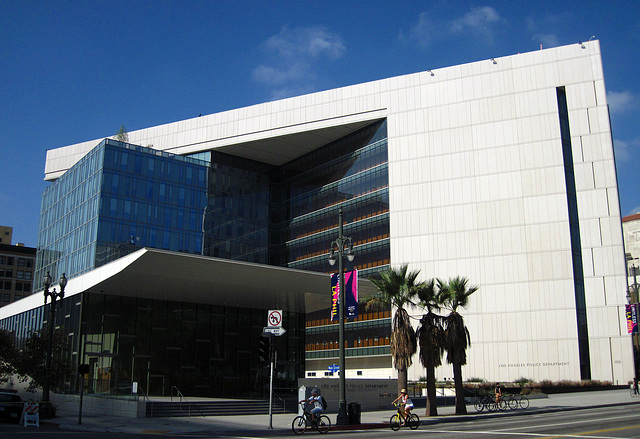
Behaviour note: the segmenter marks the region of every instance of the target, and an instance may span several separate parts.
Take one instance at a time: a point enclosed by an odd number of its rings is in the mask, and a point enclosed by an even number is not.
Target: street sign
[[[286,333],[286,330],[280,327],[266,327],[262,329],[264,330],[262,331],[271,333],[275,336],[280,336]]]
[[[267,320],[267,325],[268,327],[277,328],[282,326],[282,310],[270,310],[268,311]]]
[[[331,364],[333,365],[328,366],[328,370],[333,373],[339,372],[340,368],[340,366],[335,364]]]

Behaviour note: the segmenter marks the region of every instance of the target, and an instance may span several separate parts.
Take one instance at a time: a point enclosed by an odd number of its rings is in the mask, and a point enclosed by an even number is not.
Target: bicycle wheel
[[[508,407],[508,406],[507,402],[503,399],[501,399],[498,404],[498,409],[501,411],[505,411]]]
[[[304,433],[306,429],[307,425],[306,420],[303,416],[298,416],[293,420],[292,425],[292,429],[295,434],[299,435]]]
[[[389,422],[390,428],[395,431],[398,431],[400,427],[400,416],[397,412],[396,414],[392,415]]]
[[[326,434],[331,428],[331,422],[330,420],[327,416],[323,415],[318,418],[316,427],[319,433],[324,434]]]
[[[414,430],[418,428],[420,424],[420,420],[417,414],[411,414],[408,423],[410,429]]]
[[[520,407],[524,409],[527,409],[529,406],[529,402],[528,398],[522,396],[519,402]]]
[[[493,412],[494,412],[498,410],[498,403],[494,400],[487,402],[487,405],[488,411]]]
[[[518,398],[519,397],[514,396],[510,396],[506,401],[506,402],[511,410],[515,410],[519,407]]]
[[[481,412],[484,410],[485,406],[485,405],[480,399],[476,399],[474,406],[477,412]]]

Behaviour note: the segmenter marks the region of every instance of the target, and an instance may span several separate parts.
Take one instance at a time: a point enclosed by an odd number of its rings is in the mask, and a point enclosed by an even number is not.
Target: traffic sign
[[[262,331],[271,333],[276,336],[280,336],[286,333],[286,330],[280,327],[266,327],[262,329],[264,330]]]
[[[270,327],[274,328],[281,327],[282,325],[282,310],[270,310],[268,311],[267,322],[267,326]]]

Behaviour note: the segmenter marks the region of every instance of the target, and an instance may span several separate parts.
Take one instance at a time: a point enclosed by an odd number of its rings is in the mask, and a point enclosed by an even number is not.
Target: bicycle
[[[525,409],[529,407],[529,402],[527,398],[522,396],[521,394],[509,394],[504,397],[504,401],[506,405],[512,410],[517,410],[515,409],[521,408]]]
[[[397,413],[391,416],[389,423],[391,430],[398,431],[400,427],[408,425],[410,429],[414,430],[418,428],[420,424],[420,420],[417,414],[411,413],[408,418],[408,421],[405,417],[404,409],[403,409],[401,404],[394,404],[397,408]]]
[[[632,398],[639,397],[640,395],[640,391],[634,388],[633,384],[631,384],[630,387],[630,395]]]
[[[315,428],[320,434],[326,434],[331,428],[331,420],[325,415],[321,415],[317,417],[316,421],[313,421],[310,412],[306,410],[308,404],[305,402],[300,403],[303,409],[303,414],[295,417],[292,422],[292,429],[295,434],[299,435],[304,433],[308,429]]]
[[[475,400],[474,406],[478,412],[482,412],[485,408],[487,411],[494,412],[500,410],[506,410],[507,404],[503,397],[498,403],[495,397],[490,395],[485,395]]]

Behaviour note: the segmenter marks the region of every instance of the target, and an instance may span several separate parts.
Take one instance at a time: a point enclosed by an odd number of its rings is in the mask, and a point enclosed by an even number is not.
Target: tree
[[[458,312],[458,308],[466,308],[469,302],[469,297],[478,290],[478,286],[468,286],[468,280],[463,277],[457,276],[446,282],[438,280],[438,286],[443,297],[445,306],[451,313],[445,317],[444,346],[447,353],[447,362],[453,365],[454,384],[456,395],[455,410],[456,414],[467,414],[464,396],[464,390],[462,376],[462,366],[466,365],[467,359],[466,350],[471,344],[470,334],[464,323],[464,318]]]
[[[129,140],[128,134],[126,129],[124,125],[121,125],[120,129],[119,130],[116,134],[116,140],[123,142],[128,142]]]
[[[15,342],[14,337],[8,332],[4,330],[0,330],[0,384],[7,382],[16,371],[14,364],[16,363],[17,355],[17,351],[14,346]]]
[[[39,387],[43,387],[45,380],[45,372],[46,358],[48,346],[48,336],[41,331],[34,331],[28,340],[26,340],[24,349],[19,354],[16,363],[16,369],[21,376],[21,380],[25,381],[30,378],[31,379],[28,390],[32,391]],[[67,358],[68,347],[63,336],[62,331],[55,331],[54,334],[52,348],[52,357],[50,383],[53,389],[69,378],[73,371],[70,361]]]
[[[407,369],[412,363],[412,356],[417,352],[417,341],[415,332],[412,327],[408,313],[404,308],[407,305],[413,305],[411,298],[415,293],[415,288],[422,284],[416,281],[420,271],[408,272],[408,266],[404,265],[397,269],[393,269],[380,273],[380,279],[374,278],[370,279],[378,289],[380,294],[372,303],[383,301],[396,309],[393,319],[390,343],[390,350],[394,363],[394,367],[398,372],[398,394],[402,388],[407,388]]]
[[[444,335],[443,318],[434,312],[441,309],[442,296],[439,291],[435,286],[435,282],[432,280],[420,287],[416,289],[418,300],[418,305],[426,309],[428,311],[421,317],[420,324],[416,332],[419,345],[419,356],[421,363],[426,368],[427,394],[426,411],[425,416],[437,416],[437,401],[436,388],[435,369],[442,364],[442,358],[444,351]]]

